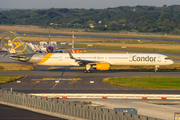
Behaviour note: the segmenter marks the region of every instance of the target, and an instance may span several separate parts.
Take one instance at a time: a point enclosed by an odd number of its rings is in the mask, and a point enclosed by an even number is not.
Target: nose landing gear
[[[159,65],[156,65],[155,68],[155,74],[157,72]]]
[[[84,73],[91,73],[90,69],[91,67],[91,65],[87,64],[86,66],[86,70],[85,68]]]

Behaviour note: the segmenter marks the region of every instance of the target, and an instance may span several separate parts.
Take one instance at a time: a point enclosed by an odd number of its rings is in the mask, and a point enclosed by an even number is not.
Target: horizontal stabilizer
[[[9,54],[5,54],[5,55],[2,56],[4,57],[9,56],[7,55]]]
[[[9,57],[16,58],[27,58],[24,56],[11,56]]]

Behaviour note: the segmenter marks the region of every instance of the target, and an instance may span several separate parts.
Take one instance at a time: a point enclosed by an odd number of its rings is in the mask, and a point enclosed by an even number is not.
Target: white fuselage
[[[159,65],[159,66],[166,65],[170,65],[174,63],[172,60],[171,60],[166,56],[161,54],[157,54],[139,53],[129,53],[131,54],[125,53],[72,53],[73,57],[79,60],[84,60],[97,62],[103,62],[108,63],[111,65],[141,65],[146,66],[146,65],[150,66]],[[41,65],[60,66],[79,66],[75,59],[71,59],[68,53],[50,53],[52,54],[48,56],[48,55],[42,59],[41,55],[42,54],[38,54],[32,57],[32,59],[28,62],[32,63]],[[41,62],[35,63],[32,61],[39,58],[41,58]]]

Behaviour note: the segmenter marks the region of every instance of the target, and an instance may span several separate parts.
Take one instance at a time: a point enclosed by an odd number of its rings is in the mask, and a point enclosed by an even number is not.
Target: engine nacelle
[[[97,70],[109,70],[110,66],[110,64],[108,63],[97,63],[96,66],[92,67],[95,68]]]

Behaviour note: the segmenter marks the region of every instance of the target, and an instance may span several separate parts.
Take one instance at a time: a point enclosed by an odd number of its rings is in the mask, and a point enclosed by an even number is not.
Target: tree
[[[166,3],[165,5],[164,3],[163,7],[167,7]]]
[[[114,30],[119,30],[119,25],[116,21],[112,21],[110,24],[110,26],[111,30],[116,31]]]
[[[90,24],[95,24],[95,21],[91,20],[88,20],[87,24],[89,25]]]
[[[148,7],[147,10],[150,11],[152,10],[153,12],[154,8],[155,7]]]
[[[80,26],[82,25],[77,23],[72,26],[75,28],[77,28],[82,27]]]
[[[69,29],[70,27],[71,29],[72,25],[71,23],[67,23],[66,27],[67,26]]]
[[[161,21],[165,21],[163,20],[166,19],[170,20],[171,18],[170,14],[168,13],[162,13],[160,17],[159,17]]]
[[[61,25],[61,27],[78,28],[85,28],[83,29],[89,28],[89,24],[95,25],[94,29],[103,31],[109,29],[107,30],[111,30],[116,31],[124,29],[122,30],[132,31],[132,29],[135,29],[141,32],[143,31],[146,32],[162,32],[179,33],[174,31],[180,28],[180,5],[173,5],[169,6],[165,5],[163,7],[147,6],[141,6],[139,5],[134,7],[126,6],[121,6],[113,8],[103,9],[92,9],[88,10],[84,9],[80,9],[54,8],[39,10],[18,10],[20,9],[5,11],[0,11],[0,24],[12,25],[13,24],[18,25],[22,24],[31,25],[50,26],[50,24],[51,23],[57,23]],[[98,24],[98,21],[101,21],[101,24]],[[108,25],[108,28],[103,26]],[[56,26],[51,26],[52,27],[58,27]]]

